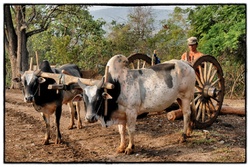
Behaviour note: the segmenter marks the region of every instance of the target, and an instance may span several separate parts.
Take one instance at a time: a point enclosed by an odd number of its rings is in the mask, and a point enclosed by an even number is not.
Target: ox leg
[[[120,134],[121,141],[120,145],[117,149],[117,153],[123,153],[124,152],[126,147],[125,134],[125,126],[127,125],[123,124],[122,125],[118,125],[118,129]]]
[[[180,139],[180,142],[185,142],[188,135],[189,136],[190,136],[192,131],[191,124],[190,125],[191,115],[190,104],[190,100],[188,99],[182,99],[180,103],[180,99],[179,99],[177,100],[181,107],[181,109],[183,113],[183,119],[184,123],[183,124],[184,128],[182,136]]]
[[[129,154],[128,155],[133,153],[134,151],[134,138],[135,132],[136,120],[137,116],[136,111],[134,112],[130,112],[133,113],[133,114],[127,116],[127,127],[129,138],[129,143],[125,151],[125,154]]]
[[[74,121],[75,109],[73,105],[73,102],[70,102],[66,104],[68,105],[70,112],[71,116],[70,121],[70,123],[68,127],[69,131],[71,129],[73,129]]]
[[[56,133],[57,131],[56,135],[55,144],[60,144],[62,141],[61,140],[60,125],[60,121],[62,110],[62,106],[58,106],[56,109],[56,114],[55,112],[56,116]]]
[[[42,113],[41,114],[45,122],[46,126],[45,138],[43,142],[44,145],[48,145],[49,144],[50,134],[50,116],[46,114]]]
[[[76,106],[77,118],[77,129],[81,129],[82,127],[82,123],[80,115],[80,103],[78,102],[74,102],[75,106]]]

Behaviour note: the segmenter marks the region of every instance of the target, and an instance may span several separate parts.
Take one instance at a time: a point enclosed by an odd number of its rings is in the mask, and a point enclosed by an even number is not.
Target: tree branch
[[[40,26],[42,28],[36,29],[26,33],[27,38],[35,34],[40,33],[47,30],[51,21],[51,15],[54,14],[54,13],[59,6],[60,6],[62,5],[58,5],[56,6],[52,9],[51,10],[47,16],[45,17],[44,18]]]
[[[35,34],[40,33],[47,30],[48,26],[44,27],[42,27],[42,28],[31,31],[26,33],[27,38]]]
[[[29,19],[27,22],[27,24],[31,23],[37,15],[36,8],[35,10],[35,6],[36,5],[32,6],[33,10],[33,14]]]

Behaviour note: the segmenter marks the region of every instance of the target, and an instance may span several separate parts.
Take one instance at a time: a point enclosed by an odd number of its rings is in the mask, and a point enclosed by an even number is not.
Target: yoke
[[[78,84],[77,85],[78,80],[79,80],[86,85],[88,85],[90,86],[98,84],[100,81],[101,80],[89,79],[81,78],[69,75],[64,73],[60,74],[50,73],[46,72],[42,72],[40,69],[37,73],[37,76],[41,76],[41,77],[54,79],[56,82],[57,83],[48,86],[48,89],[65,89],[65,85],[71,85],[71,87],[69,88],[73,89],[80,88]],[[108,82],[105,82],[103,86],[104,88],[109,89],[113,89],[114,87],[114,85]]]

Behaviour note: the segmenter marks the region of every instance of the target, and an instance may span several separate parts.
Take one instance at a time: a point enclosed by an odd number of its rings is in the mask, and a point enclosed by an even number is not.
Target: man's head
[[[189,46],[192,45],[198,45],[198,41],[196,37],[191,37],[187,39],[188,44]]]

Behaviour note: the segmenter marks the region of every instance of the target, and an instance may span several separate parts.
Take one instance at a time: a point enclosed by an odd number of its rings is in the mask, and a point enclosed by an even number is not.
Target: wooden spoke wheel
[[[196,73],[196,81],[194,99],[192,103],[192,118],[195,124],[195,127],[199,129],[200,128],[205,128],[210,126],[216,119],[221,109],[224,97],[224,90],[225,88],[224,83],[223,72],[221,67],[217,60],[212,56],[208,55],[204,55],[196,60],[193,64],[193,67]]]
[[[141,53],[137,53],[130,55],[128,58],[129,64],[129,68],[134,69],[136,69],[147,68],[151,66],[151,58],[145,54]]]

